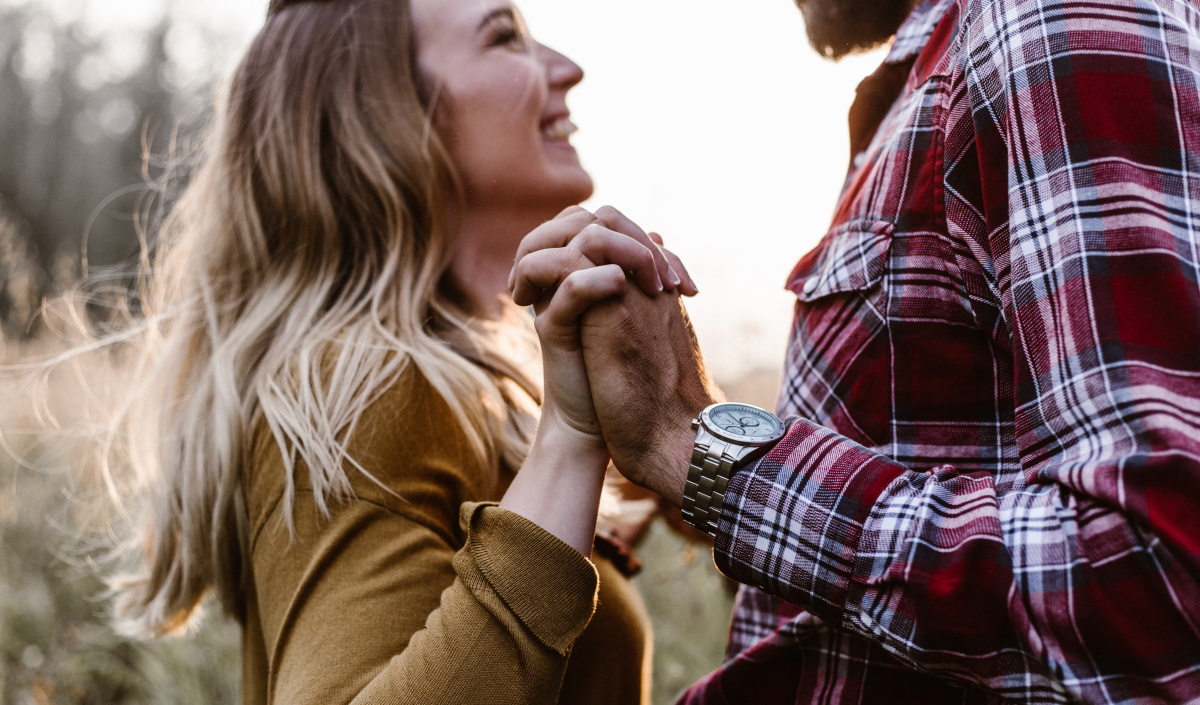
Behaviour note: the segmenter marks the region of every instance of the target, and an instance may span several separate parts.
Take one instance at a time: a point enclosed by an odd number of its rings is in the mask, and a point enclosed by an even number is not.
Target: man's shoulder
[[[1000,21],[1001,25],[1016,26],[1032,23],[1051,24],[1067,17],[1083,22],[1085,27],[1087,22],[1122,21],[1126,13],[1133,12],[1143,18],[1164,14],[1195,25],[1200,21],[1200,12],[1191,0],[953,0],[963,17],[972,18],[988,17]],[[1073,25],[1070,29],[1076,29],[1081,27]],[[1106,15],[1113,11],[1117,15]]]
[[[1147,51],[1146,46],[1157,43],[1172,46],[1196,54],[1195,45],[1189,38],[1200,38],[1200,11],[1190,0],[1023,0],[955,0],[955,9],[959,15],[960,53],[973,63],[1003,62],[1010,71],[1017,65],[1027,65],[1070,54],[1114,52],[1125,53]]]

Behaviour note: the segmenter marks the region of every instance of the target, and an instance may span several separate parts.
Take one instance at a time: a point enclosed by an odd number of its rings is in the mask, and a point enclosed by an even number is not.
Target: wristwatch
[[[785,427],[781,419],[770,412],[749,404],[724,402],[711,405],[703,410],[692,422],[697,434],[683,495],[682,516],[688,524],[712,536],[716,535],[727,484],[734,472],[745,464],[763,455],[784,435]]]

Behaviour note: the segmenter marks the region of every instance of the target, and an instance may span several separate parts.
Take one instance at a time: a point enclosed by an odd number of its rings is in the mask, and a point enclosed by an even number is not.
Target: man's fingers
[[[657,265],[653,251],[634,239],[608,229],[597,223],[587,226],[571,243],[568,247],[579,249],[589,260],[598,264],[616,264],[629,273],[645,293],[652,296],[664,290],[664,283],[659,277]]]
[[[552,289],[559,286],[570,274],[578,270],[591,268],[595,265],[578,248],[558,248],[535,251],[523,257],[514,268],[512,296],[515,303],[523,306],[532,305],[543,298],[545,289]]]
[[[548,304],[538,313],[538,324],[543,335],[548,337],[577,336],[579,319],[589,307],[600,301],[624,293],[627,287],[627,279],[624,271],[619,265],[609,264],[571,272],[560,284]]]
[[[516,265],[529,253],[547,249],[564,247],[568,243],[588,225],[599,221],[592,213],[578,206],[570,206],[553,219],[544,223],[525,236],[518,248],[514,262],[514,266],[508,278],[508,286],[511,291],[515,284]]]
[[[595,216],[602,224],[611,229],[634,239],[650,250],[654,256],[659,277],[668,290],[672,290],[679,284],[680,278],[672,269],[658,246],[649,235],[643,229],[613,206],[604,206],[596,211]]]

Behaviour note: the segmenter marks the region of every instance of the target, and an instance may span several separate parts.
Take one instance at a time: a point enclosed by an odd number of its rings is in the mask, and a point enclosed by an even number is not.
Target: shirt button
[[[802,289],[803,294],[807,296],[813,294],[819,283],[817,276],[811,276],[805,282]]]

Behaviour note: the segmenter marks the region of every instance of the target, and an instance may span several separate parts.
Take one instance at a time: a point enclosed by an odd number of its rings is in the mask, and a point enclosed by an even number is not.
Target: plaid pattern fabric
[[[714,554],[721,570],[745,584],[737,600],[727,663],[681,696],[681,703],[1200,703],[1200,130],[1200,10],[1185,0],[925,0],[910,15],[881,71],[859,91],[878,99],[878,84],[899,73],[898,97],[872,118],[878,126],[853,162],[831,231],[797,266],[789,282],[798,302],[778,411],[802,417],[766,458],[732,478]]]

